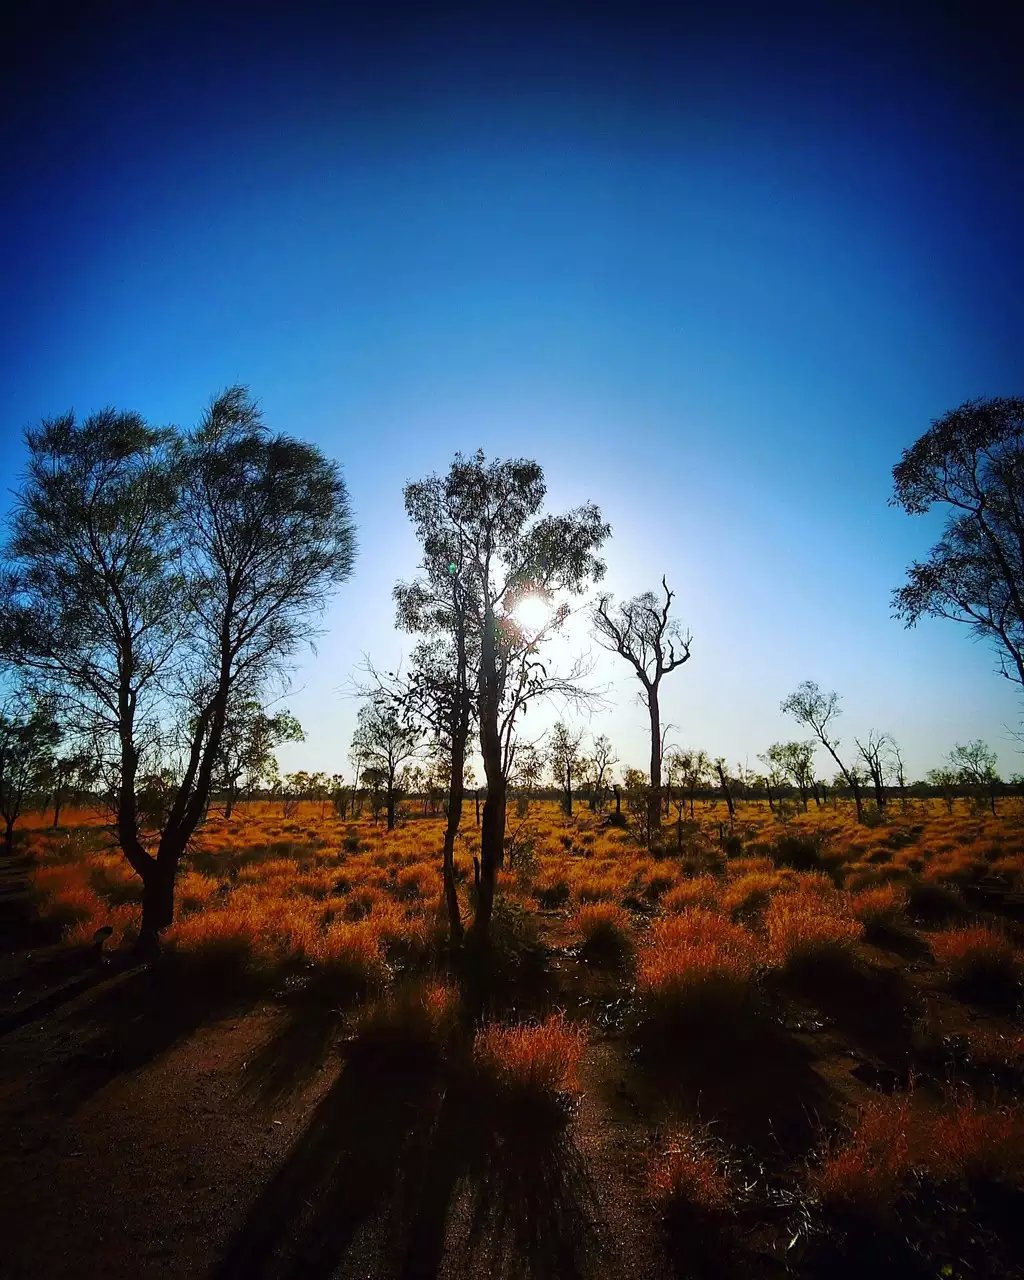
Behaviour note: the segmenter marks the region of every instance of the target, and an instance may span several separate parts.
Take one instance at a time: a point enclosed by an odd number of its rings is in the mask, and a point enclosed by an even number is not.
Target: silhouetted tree
[[[598,735],[594,740],[592,748],[583,763],[587,786],[590,793],[590,807],[592,811],[603,810],[610,788],[610,780],[614,766],[619,762],[610,739],[605,735]]]
[[[592,614],[596,637],[603,647],[620,655],[632,665],[641,684],[650,719],[651,758],[650,771],[650,828],[655,834],[661,824],[662,772],[663,745],[660,712],[660,687],[662,678],[689,660],[691,640],[689,633],[684,634],[678,621],[669,616],[674,595],[663,576],[664,602],[659,601],[653,592],[645,592],[615,607],[611,596],[602,596]]]
[[[807,810],[809,797],[814,787],[814,767],[815,743],[799,741],[772,744],[761,758],[769,767],[771,779],[778,785],[787,781],[798,789],[803,810]]]
[[[582,746],[584,731],[573,732],[560,720],[554,726],[549,744],[548,757],[555,785],[562,791],[562,807],[567,817],[573,818],[573,781],[578,775],[583,763]]]
[[[1000,673],[1024,688],[1024,400],[1015,397],[970,400],[934,422],[893,468],[894,490],[891,503],[912,514],[922,514],[937,505],[949,512],[942,537],[933,547],[927,560],[910,565],[907,583],[893,594],[895,613],[911,627],[922,616],[944,617],[967,625],[977,635],[992,642],[1000,653]]]
[[[235,699],[258,696],[311,634],[311,623],[332,588],[350,574],[355,541],[346,490],[338,469],[313,447],[286,436],[271,434],[244,388],[235,387],[217,397],[194,432],[150,428],[138,414],[105,410],[78,424],[71,414],[28,432],[29,472],[14,509],[0,630],[1,649],[40,687],[60,692],[62,712],[79,732],[113,750],[116,764],[111,788],[120,848],[144,883],[140,946],[150,954],[173,917],[175,874],[189,838],[205,814],[230,707]],[[139,800],[141,778],[160,774],[174,780],[159,829],[143,831]]]
[[[507,787],[514,756],[514,727],[531,699],[554,692],[577,693],[576,672],[566,677],[553,676],[539,660],[540,647],[567,615],[567,606],[556,606],[558,592],[578,593],[604,573],[597,552],[610,530],[592,503],[557,517],[540,515],[546,489],[541,466],[526,459],[487,462],[481,451],[469,458],[458,454],[446,475],[422,482],[435,495],[426,505],[423,542],[441,557],[447,551],[451,575],[465,586],[468,610],[472,613],[471,630],[479,651],[475,685],[477,715],[486,786],[482,820],[474,931],[481,943],[488,938],[498,872],[503,859]],[[516,618],[516,604],[531,594],[551,602],[550,620],[531,631]]]
[[[967,744],[956,744],[949,755],[949,763],[959,781],[973,789],[979,798],[987,794],[992,814],[996,815],[996,801],[997,789],[1001,781],[998,773],[996,754],[981,740],[975,740]]]
[[[28,798],[46,791],[54,769],[54,753],[62,737],[62,731],[49,709],[22,695],[11,697],[0,712],[0,814],[5,822],[4,851],[8,856],[12,853],[14,828]]]
[[[394,830],[400,778],[404,767],[416,758],[421,746],[421,733],[402,713],[385,691],[378,691],[365,702],[358,713],[358,724],[352,740],[352,754],[363,762],[363,779],[373,772],[383,794],[389,831]]]
[[[891,755],[894,744],[890,735],[871,730],[865,743],[855,738],[854,742],[865,765],[873,786],[876,804],[879,811],[884,811],[887,802],[886,789],[887,778],[891,767]]]
[[[695,815],[695,799],[697,791],[709,785],[711,778],[711,762],[706,751],[691,749],[674,749],[666,758],[671,788],[675,789],[687,800],[691,820]]]
[[[838,755],[839,740],[832,737],[829,727],[830,722],[840,713],[839,696],[836,692],[824,693],[814,681],[805,681],[780,704],[782,711],[793,716],[797,721],[811,729],[832,758],[854,797],[858,821],[863,820],[863,808],[860,772],[853,766],[847,766]]]
[[[277,747],[287,742],[302,742],[305,736],[302,727],[292,714],[284,710],[268,716],[258,700],[246,697],[231,706],[227,715],[215,766],[213,789],[224,793],[224,818],[230,819],[240,795],[253,789],[275,772],[276,764],[274,753]]]

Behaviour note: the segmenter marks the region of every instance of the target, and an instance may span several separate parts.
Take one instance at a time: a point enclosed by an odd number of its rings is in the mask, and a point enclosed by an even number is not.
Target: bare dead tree
[[[663,741],[661,728],[660,687],[664,677],[690,659],[691,634],[683,632],[679,622],[669,615],[674,594],[663,577],[664,602],[659,601],[653,592],[645,592],[615,606],[610,595],[601,596],[593,612],[592,620],[596,637],[601,646],[620,655],[631,664],[641,685],[650,720],[650,827],[653,833],[661,827]]]

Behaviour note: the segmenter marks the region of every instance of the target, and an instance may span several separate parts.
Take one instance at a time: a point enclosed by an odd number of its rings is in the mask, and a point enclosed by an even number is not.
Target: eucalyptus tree
[[[614,767],[618,762],[611,740],[604,734],[595,737],[592,747],[584,761],[585,779],[590,792],[590,807],[592,811],[602,810],[611,788],[610,781]]]
[[[553,728],[549,745],[548,757],[554,783],[562,793],[562,807],[567,817],[573,818],[573,784],[584,763],[582,752],[584,730],[572,731],[561,721],[557,721]]]
[[[618,654],[630,663],[641,685],[650,720],[650,831],[655,834],[661,825],[663,740],[660,712],[660,686],[664,677],[689,660],[692,638],[669,613],[674,595],[662,577],[663,601],[648,591],[615,606],[611,595],[602,596],[593,611],[592,618],[596,638],[603,647]]]
[[[1001,674],[1019,687],[1024,687],[1024,398],[994,398],[969,401],[935,421],[893,468],[894,491],[890,503],[911,514],[922,514],[936,507],[946,513],[945,529],[925,561],[910,564],[906,583],[893,594],[894,613],[911,627],[923,616],[944,617],[965,625],[998,650]]]
[[[14,828],[29,799],[48,791],[55,765],[55,753],[63,734],[50,708],[42,703],[35,702],[19,692],[10,698],[0,711],[0,816],[4,821],[4,852],[10,856],[13,848]]]
[[[13,511],[0,633],[2,649],[36,685],[59,695],[62,714],[113,758],[112,799],[120,848],[144,884],[140,946],[150,954],[173,917],[175,877],[182,855],[207,806],[232,704],[260,696],[285,673],[332,589],[349,575],[354,557],[354,530],[345,486],[337,466],[309,444],[269,430],[245,388],[233,387],[216,398],[193,431],[149,426],[138,414],[108,409],[79,422],[70,413],[27,432],[28,471]],[[155,827],[139,807],[141,779],[158,775],[170,780],[168,800]]]
[[[270,716],[256,698],[248,697],[234,702],[229,708],[216,760],[213,788],[224,796],[224,818],[230,820],[239,797],[252,790],[276,772],[275,749],[287,742],[301,742],[305,737],[302,726],[292,714],[283,709]]]
[[[841,712],[839,696],[834,690],[826,694],[814,681],[805,681],[781,702],[781,709],[811,730],[836,764],[842,779],[850,789],[854,798],[858,821],[863,821],[862,777],[857,767],[845,764],[838,754],[839,740],[833,736],[830,725]]]
[[[406,770],[421,752],[422,737],[419,731],[401,711],[386,691],[380,690],[369,697],[360,709],[352,742],[352,751],[363,763],[363,778],[372,773],[383,795],[388,831],[394,830],[401,782]]]
[[[996,797],[1001,781],[998,771],[996,753],[980,739],[966,744],[956,744],[948,756],[949,764],[959,781],[973,789],[978,799],[987,794],[992,814],[996,814]]]
[[[503,859],[508,781],[514,763],[517,723],[532,699],[555,692],[574,693],[578,670],[561,677],[550,673],[539,657],[542,646],[568,615],[568,605],[558,595],[579,593],[603,575],[604,566],[597,553],[611,531],[592,502],[558,516],[541,513],[546,491],[542,468],[534,460],[487,460],[480,450],[472,456],[456,455],[447,473],[406,487],[406,502],[424,549],[428,579],[444,570],[461,587],[467,637],[466,684],[473,691],[486,790],[481,829],[481,855],[476,870],[475,937],[482,942],[488,938],[498,874]],[[538,609],[529,624],[521,620],[524,599],[546,604],[546,616],[538,620]],[[438,614],[437,629],[458,640],[454,616]]]
[[[814,791],[816,802],[820,805],[814,782],[814,759],[816,748],[815,742],[801,741],[791,741],[783,743],[773,743],[760,758],[768,765],[772,782],[777,786],[779,781],[789,782],[797,788],[800,796],[802,808],[807,811],[809,795]]]

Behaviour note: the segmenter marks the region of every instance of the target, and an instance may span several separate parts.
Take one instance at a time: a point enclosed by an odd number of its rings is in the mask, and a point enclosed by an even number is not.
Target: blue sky
[[[951,624],[935,622],[906,633],[890,616],[889,597],[911,557],[924,554],[936,525],[888,509],[891,465],[933,418],[971,396],[1022,393],[1024,320],[1022,105],[1012,66],[1022,27],[996,8],[929,5],[900,17],[865,4],[700,9],[683,6],[493,11],[485,6],[241,7],[193,14],[184,6],[84,8],[75,29],[23,25],[5,90],[0,450],[11,488],[22,464],[21,430],[43,416],[117,403],[160,421],[191,423],[216,389],[246,381],[274,426],[314,440],[343,464],[359,523],[360,559],[326,616],[316,656],[303,659],[291,704],[309,734],[287,765],[344,770],[356,706],[342,691],[364,651],[386,665],[410,645],[394,632],[391,586],[414,572],[417,552],[402,510],[402,483],[446,466],[457,449],[537,457],[546,471],[553,508],[594,499],[612,524],[606,587],[620,596],[654,586],[666,572],[694,638],[692,661],[665,684],[665,710],[676,741],[751,762],[773,740],[794,734],[777,705],[804,677],[844,695],[843,739],[875,727],[896,733],[914,775],[934,766],[953,743],[982,735],[998,748],[1007,773],[1022,767],[1003,726],[1019,719],[1019,703],[988,652]],[[607,709],[592,718],[631,763],[644,761],[644,717],[627,670],[602,658],[592,683],[608,686]],[[590,643],[578,627],[567,649]]]

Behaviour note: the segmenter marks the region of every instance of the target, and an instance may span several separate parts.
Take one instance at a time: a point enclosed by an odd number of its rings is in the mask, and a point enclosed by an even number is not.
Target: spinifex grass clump
[[[608,902],[598,902],[584,905],[577,914],[573,923],[574,931],[582,938],[581,955],[597,964],[616,965],[623,963],[633,950],[632,930],[630,916],[623,908]]]
[[[908,897],[906,888],[893,882],[863,888],[850,896],[850,909],[852,914],[864,927],[866,936],[870,938],[882,937],[893,931],[904,918]]]
[[[828,1213],[843,1218],[861,1218],[880,1223],[892,1217],[902,1200],[925,1182],[937,1186],[959,1183],[973,1188],[995,1180],[1019,1184],[1024,1174],[1024,1116],[1017,1107],[983,1107],[967,1095],[947,1097],[941,1105],[921,1103],[911,1094],[873,1099],[862,1107],[844,1134],[828,1145],[808,1173],[808,1189]]]
[[[849,916],[843,902],[838,896],[801,889],[773,896],[764,913],[764,924],[767,940],[766,952],[768,963],[787,976],[798,977],[815,973],[826,965],[832,968],[847,966],[852,960],[854,945],[863,933],[863,925]]]
[[[585,1046],[585,1036],[582,1029],[571,1024],[560,1014],[554,1014],[537,1024],[512,1026],[490,1025],[478,1032],[473,1047],[473,1061],[477,1083],[499,1105],[522,1113],[525,1119],[566,1114],[572,1093],[577,1087],[577,1072]]]
[[[758,941],[747,929],[712,911],[691,908],[653,923],[647,944],[638,957],[637,986],[642,1020],[647,1029],[680,1030],[691,1024],[709,1022],[725,1025],[752,1008],[752,985],[758,961]]]
[[[938,962],[943,966],[953,989],[970,998],[978,1000],[1003,1000],[1012,994],[1020,983],[1021,963],[1012,942],[1003,931],[984,924],[950,929],[931,938],[932,949]]]
[[[712,1143],[707,1133],[684,1128],[672,1136],[666,1147],[658,1152],[651,1162],[648,1173],[648,1191],[669,1227],[696,1226],[701,1221],[727,1214],[731,1208],[735,1189],[721,1152]]]

